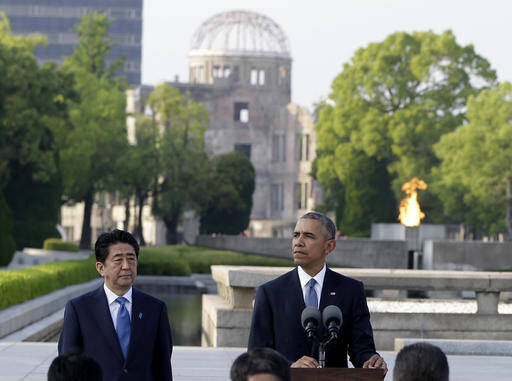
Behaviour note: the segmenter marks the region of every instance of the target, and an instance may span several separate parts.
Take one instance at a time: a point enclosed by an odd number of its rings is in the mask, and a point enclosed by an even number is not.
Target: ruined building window
[[[233,79],[234,81],[238,81],[239,79],[239,67],[238,65],[234,65],[233,68]]]
[[[203,74],[204,69],[203,66],[193,66],[192,69],[192,81],[195,83],[204,83]]]
[[[224,66],[223,69],[224,74],[224,78],[228,78],[229,77],[231,73],[230,68],[229,66]]]
[[[263,70],[259,70],[258,80],[258,84],[260,85],[264,85],[265,83],[265,71]]]
[[[299,161],[309,161],[310,153],[310,136],[309,134],[306,134],[302,135],[296,135],[296,155],[298,156],[295,158]]]
[[[251,145],[249,144],[235,144],[234,149],[236,152],[240,152],[244,154],[250,159],[251,155]]]
[[[301,183],[295,183],[294,186],[294,205],[296,209],[301,209],[302,191]]]
[[[286,160],[286,136],[282,134],[274,134],[272,137],[272,161],[275,162],[285,162]]]
[[[309,184],[306,182],[304,183],[295,183],[294,190],[294,204],[297,209],[308,209],[308,196],[309,198],[308,189],[310,188]]]
[[[250,84],[257,86],[255,85],[263,86],[265,83],[265,70],[261,69],[260,70],[256,69],[251,69],[250,76]]]
[[[249,119],[249,104],[246,102],[235,102],[234,107],[234,121],[238,121],[244,123],[248,123]]]
[[[275,212],[284,210],[284,185],[282,184],[272,184],[271,197],[271,206],[272,212]]]
[[[221,66],[215,65],[212,69],[212,76],[215,78],[222,78],[223,74],[223,72],[221,68]]]
[[[295,145],[296,149],[295,151],[296,155],[295,160],[300,161],[302,160],[302,135],[298,134],[297,134],[295,138]]]
[[[257,85],[258,83],[258,73],[257,69],[252,69],[250,73],[250,84],[253,85]]]
[[[287,80],[286,82],[287,75],[287,71],[285,67],[281,66],[279,69],[278,84],[279,85],[281,85],[286,84]]]
[[[309,184],[307,182],[303,184],[304,186],[304,190],[303,194],[304,198],[303,203],[303,209],[308,209],[308,186]]]
[[[203,78],[203,73],[204,69],[203,66],[198,66],[197,69],[197,74],[196,81],[200,83],[203,83],[204,79]]]
[[[310,142],[310,138],[309,134],[306,134],[304,137],[305,141],[304,144],[305,148],[304,146],[305,151],[304,156],[305,161],[309,161]]]

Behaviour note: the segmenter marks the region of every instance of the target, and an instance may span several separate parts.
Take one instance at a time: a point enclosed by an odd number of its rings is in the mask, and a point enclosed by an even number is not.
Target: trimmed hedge
[[[84,260],[53,262],[17,270],[8,270],[0,272],[0,309],[2,309],[31,299],[70,285],[86,282],[98,277],[99,275],[95,267],[95,260],[92,255],[89,259]]]
[[[48,250],[63,251],[74,252],[78,252],[79,248],[76,244],[72,242],[62,241],[62,239],[58,238],[49,238],[44,241],[43,245],[43,249]]]
[[[186,246],[164,246],[160,247],[143,247],[139,256],[138,275],[181,275],[186,276],[192,273],[210,273],[210,265],[243,265],[266,266],[293,266],[293,262],[289,260],[265,257],[256,255]],[[84,260],[63,261],[44,264],[17,270],[0,271],[0,309],[20,303],[70,285],[87,282],[99,276],[95,267],[96,258],[92,255],[88,259]]]
[[[188,263],[182,260],[174,260],[171,262],[162,261],[158,261],[150,259],[141,261],[138,265],[137,271],[138,275],[164,275],[187,276],[192,274],[191,268]]]
[[[160,246],[158,247],[146,247],[142,249],[139,260],[141,265],[144,261],[159,262],[164,262],[185,261],[189,266],[192,273],[211,273],[210,265],[229,265],[252,266],[281,266],[294,267],[294,261],[285,259],[267,257],[254,254],[247,254],[224,250],[218,250],[189,246]]]

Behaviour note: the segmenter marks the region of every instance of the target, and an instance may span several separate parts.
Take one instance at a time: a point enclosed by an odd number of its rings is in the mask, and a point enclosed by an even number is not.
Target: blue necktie
[[[125,306],[127,299],[123,297],[119,297],[115,300],[120,304],[120,306],[117,317],[117,333],[123,354],[125,359],[126,359],[130,338],[130,319],[128,311]]]
[[[306,291],[305,300],[306,307],[310,307],[311,306],[317,308],[318,308],[318,297],[314,287],[317,282],[316,282],[314,278],[311,278],[309,282],[306,285],[308,286]]]

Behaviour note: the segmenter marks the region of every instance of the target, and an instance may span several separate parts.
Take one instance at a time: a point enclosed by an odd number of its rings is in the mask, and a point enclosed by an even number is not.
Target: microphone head
[[[301,315],[301,322],[303,327],[306,328],[308,324],[308,323],[312,322],[316,327],[318,327],[321,320],[321,314],[319,310],[317,308],[310,306],[311,307],[306,307],[303,311]]]
[[[331,322],[333,322],[339,327],[341,327],[343,319],[342,317],[342,313],[339,307],[338,307],[334,305],[328,305],[323,311],[322,315],[323,319],[323,323],[325,327],[328,327]]]

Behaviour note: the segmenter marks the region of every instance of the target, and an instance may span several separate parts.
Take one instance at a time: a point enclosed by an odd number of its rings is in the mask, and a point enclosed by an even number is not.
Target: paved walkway
[[[245,350],[241,348],[212,348],[190,347],[175,347],[172,359],[174,381],[229,381],[229,369],[233,360]],[[46,376],[49,365],[57,354],[56,343],[31,343],[19,342],[13,343],[1,342],[0,347],[0,381],[46,381]],[[448,356],[450,368],[450,381],[512,380],[512,357],[484,356]],[[396,354],[392,352],[381,352],[388,364],[390,370],[385,380],[392,380],[392,370]]]

